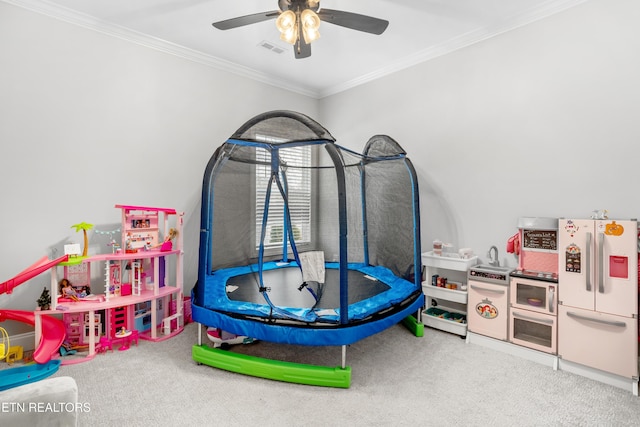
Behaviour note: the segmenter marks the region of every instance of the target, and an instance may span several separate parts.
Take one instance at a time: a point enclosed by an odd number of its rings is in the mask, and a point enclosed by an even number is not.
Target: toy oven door
[[[509,341],[515,344],[552,354],[557,354],[557,316],[547,315],[541,314],[527,310],[518,309],[512,307],[510,314]]]

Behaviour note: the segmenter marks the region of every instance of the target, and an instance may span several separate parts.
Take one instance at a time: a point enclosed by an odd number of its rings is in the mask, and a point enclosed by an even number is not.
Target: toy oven
[[[509,339],[512,343],[547,353],[557,354],[557,295],[558,285],[556,281],[525,278],[515,276],[511,277],[510,292]]]
[[[510,334],[509,341],[515,344],[552,354],[557,354],[557,316],[542,315],[534,312],[512,308],[510,314]]]
[[[510,307],[517,308],[542,314],[557,315],[557,291],[558,285],[556,281],[549,281],[525,278],[512,273],[510,289]]]

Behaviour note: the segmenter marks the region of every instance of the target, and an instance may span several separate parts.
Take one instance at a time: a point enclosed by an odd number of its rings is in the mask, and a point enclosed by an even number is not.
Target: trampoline
[[[192,319],[205,327],[216,327],[234,334],[271,342],[315,346],[342,346],[342,364],[337,367],[313,366],[259,358],[207,346],[202,341],[203,327],[199,327],[198,341],[191,352],[195,361],[225,370],[277,380],[325,386],[349,387],[351,370],[346,364],[346,346],[402,322],[417,336],[423,335],[420,313],[424,300],[421,288],[421,269],[418,190],[415,170],[400,145],[387,135],[377,135],[369,139],[362,154],[339,146],[329,132],[309,117],[292,111],[272,111],[255,117],[245,124],[215,151],[206,168],[203,181],[198,281],[192,293]]]

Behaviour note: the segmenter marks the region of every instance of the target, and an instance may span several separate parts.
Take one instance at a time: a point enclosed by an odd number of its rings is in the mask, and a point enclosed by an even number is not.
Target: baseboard
[[[10,346],[22,346],[24,351],[31,351],[35,349],[35,332],[28,332],[26,333],[18,334],[9,336]]]
[[[564,371],[579,375],[593,380],[619,388],[633,393],[633,395],[638,396],[638,379],[622,377],[614,374],[589,367],[565,360],[559,358],[559,368]]]
[[[466,342],[479,345],[514,355],[543,365],[551,367],[555,370],[560,370],[585,377],[612,386],[631,392],[634,396],[638,396],[639,383],[637,378],[626,378],[571,362],[562,359],[555,355],[545,353],[530,349],[508,342],[495,339],[481,335],[467,332]]]
[[[531,361],[540,364],[550,367],[556,370],[558,365],[558,357],[555,355],[538,351],[507,342],[488,337],[470,332],[467,331],[466,342],[480,345],[499,351],[511,354]]]

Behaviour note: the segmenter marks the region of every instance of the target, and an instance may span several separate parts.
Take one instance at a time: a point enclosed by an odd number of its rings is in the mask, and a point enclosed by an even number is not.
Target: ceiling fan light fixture
[[[290,44],[295,44],[298,37],[298,29],[296,15],[293,11],[287,10],[279,15],[276,21],[276,26],[280,32],[280,38],[284,41]]]
[[[275,19],[276,26],[280,33],[280,39],[294,46],[295,59],[301,59],[311,56],[311,43],[320,38],[319,28],[321,21],[326,21],[334,25],[371,34],[379,35],[383,33],[389,25],[389,21],[373,17],[345,11],[320,8],[320,0],[277,0],[279,10],[274,10],[241,16],[212,23],[213,27],[223,31],[265,21]]]
[[[313,10],[309,9],[306,9],[301,13],[300,17],[303,35],[306,43],[308,44],[320,38],[320,34],[318,30],[320,25],[321,20],[317,14]]]

